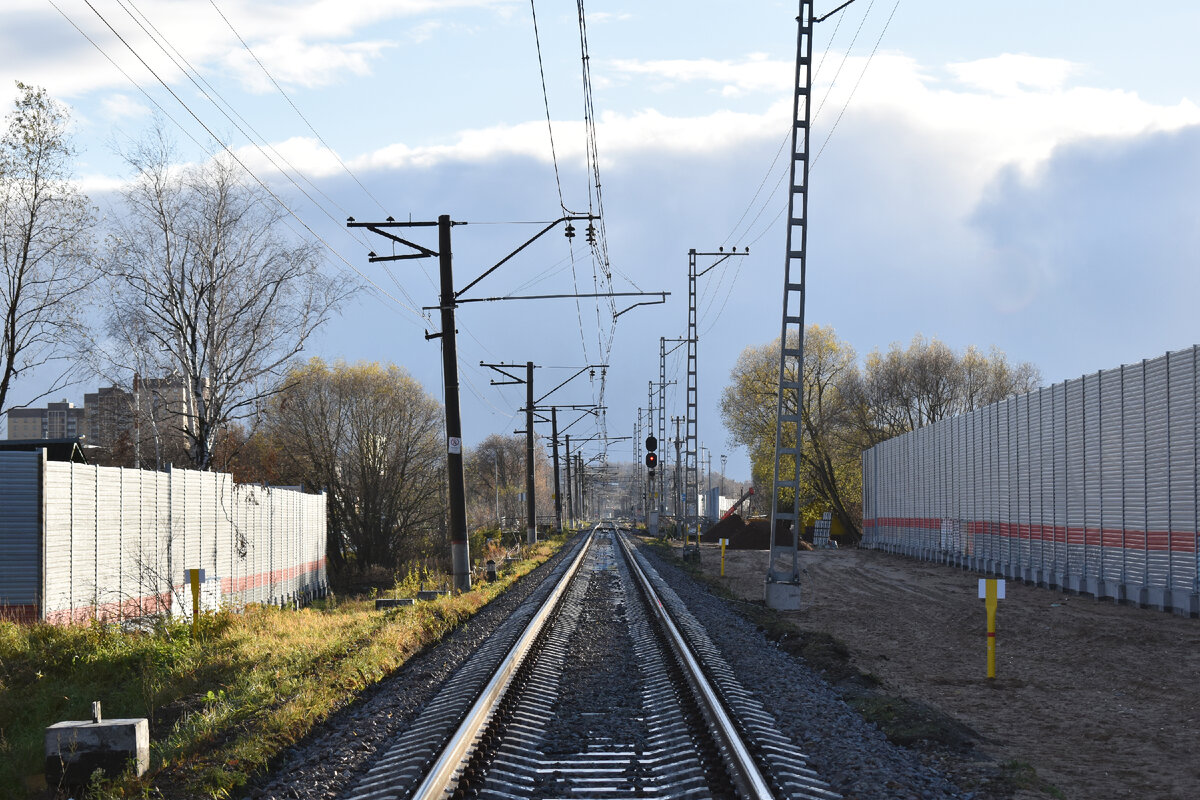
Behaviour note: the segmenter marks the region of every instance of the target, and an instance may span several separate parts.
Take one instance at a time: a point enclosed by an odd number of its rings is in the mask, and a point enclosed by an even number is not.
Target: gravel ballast
[[[542,580],[577,550],[574,540],[487,605],[437,645],[416,655],[394,674],[366,692],[357,701],[338,712],[280,757],[280,762],[270,775],[251,783],[240,792],[240,797],[267,800],[331,800],[345,795],[433,697],[449,676],[535,592],[549,590]]]
[[[848,798],[879,798],[889,800],[943,800],[974,797],[958,789],[948,777],[922,762],[919,753],[896,746],[844,703],[838,691],[796,657],[780,650],[753,624],[731,610],[728,604],[662,557],[653,547],[641,546],[640,550],[670,585],[687,609],[702,623],[743,685],[758,694],[763,704],[833,790]],[[474,616],[439,645],[414,657],[402,669],[321,725],[301,743],[285,752],[273,774],[245,788],[240,795],[247,798],[289,798],[330,800],[344,796],[468,656],[542,584],[544,578],[575,548],[573,542]]]
[[[688,609],[701,622],[744,687],[757,693],[761,702],[775,718],[782,732],[791,737],[814,768],[833,790],[848,798],[891,800],[964,800],[973,796],[960,790],[949,778],[923,762],[918,753],[892,744],[876,726],[867,722],[844,703],[838,691],[800,660],[782,651],[753,624],[730,609],[729,604],[659,555],[654,547],[644,546],[639,548]]]

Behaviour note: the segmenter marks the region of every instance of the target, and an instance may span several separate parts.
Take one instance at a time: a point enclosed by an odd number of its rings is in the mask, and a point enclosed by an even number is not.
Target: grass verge
[[[181,620],[162,620],[152,630],[129,632],[109,624],[64,627],[0,622],[0,798],[41,798],[55,796],[42,780],[44,727],[64,719],[89,719],[92,700],[102,700],[105,717],[146,717],[151,720],[151,770],[141,779],[121,775],[93,786],[86,795],[95,798],[166,796],[229,798],[254,775],[264,772],[273,758],[367,688],[388,676],[424,647],[432,645],[560,548],[560,541],[546,541],[527,551],[523,560],[506,565],[497,582],[478,584],[472,591],[386,612],[376,612],[371,600],[331,602],[298,611],[252,606],[239,615],[228,611],[202,616],[197,638]]]

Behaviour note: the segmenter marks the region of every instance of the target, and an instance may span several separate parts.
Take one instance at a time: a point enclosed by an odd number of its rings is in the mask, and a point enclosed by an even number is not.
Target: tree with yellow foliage
[[[801,450],[801,506],[831,510],[848,536],[858,538],[861,518],[861,489],[860,442],[852,422],[852,413],[840,386],[857,375],[857,356],[850,345],[838,339],[832,327],[810,325],[805,334],[801,420],[803,439]],[[731,443],[745,446],[750,454],[754,485],[769,487],[773,481],[776,407],[778,387],[779,340],[765,345],[746,347],[731,374],[731,382],[722,393],[721,412]],[[785,448],[795,446],[795,426],[785,429]],[[790,462],[780,467],[790,475]],[[795,409],[787,406],[785,414],[795,414]]]
[[[859,539],[861,519],[861,452],[879,442],[949,416],[965,413],[1014,395],[1032,391],[1040,382],[1040,372],[1030,362],[1015,364],[994,347],[986,355],[973,346],[959,354],[940,341],[917,335],[906,349],[894,343],[886,353],[871,351],[860,370],[854,348],[836,337],[833,328],[810,325],[805,332],[800,425],[803,432],[800,477],[801,507],[817,512],[830,511],[851,543]],[[779,340],[765,345],[747,347],[739,358],[722,398],[722,415],[732,444],[746,446],[751,458],[754,485],[767,488],[773,484],[776,408],[779,379]],[[796,425],[785,426],[783,447],[795,447]],[[784,456],[781,472],[791,474],[791,456]],[[790,504],[789,489],[778,500]],[[785,407],[785,414],[795,414],[795,408]]]
[[[284,478],[326,491],[329,528],[327,554],[335,568],[379,566],[395,569],[440,550],[444,507],[445,461],[441,405],[404,369],[393,364],[336,362],[331,365],[316,357],[288,374],[285,387],[273,400],[265,431],[276,451]]]

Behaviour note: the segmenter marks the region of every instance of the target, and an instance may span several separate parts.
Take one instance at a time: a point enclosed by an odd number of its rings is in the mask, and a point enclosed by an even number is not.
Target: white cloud
[[[1096,137],[1128,137],[1200,124],[1200,108],[1187,99],[1173,106],[1156,105],[1123,90],[1067,85],[1067,78],[1079,72],[1081,66],[1060,60],[1006,55],[932,70],[901,54],[881,53],[875,56],[851,100],[850,95],[867,61],[850,57],[837,86],[817,86],[814,92],[821,113],[814,115],[812,150],[819,149],[845,107],[847,111],[838,126],[868,126],[864,135],[879,139],[882,148],[895,145],[888,139],[898,127],[927,138],[940,151],[950,173],[957,176],[960,201],[970,203],[1000,170],[1015,165],[1028,177],[1061,145]],[[773,91],[780,98],[758,113],[718,109],[690,115],[668,115],[654,109],[603,113],[598,130],[599,151],[606,160],[641,151],[715,152],[761,138],[777,139],[786,129],[791,110],[792,65],[755,55],[738,62],[705,59],[615,63],[623,76],[644,76],[666,84],[709,82],[726,94]],[[549,159],[549,149],[544,122],[533,122],[463,131],[452,143],[418,147],[397,143],[361,158],[362,166],[430,166],[441,161],[469,161],[513,155]],[[577,123],[554,123],[560,159],[582,159],[582,133]],[[836,149],[846,133],[835,130],[828,147]]]
[[[627,154],[662,153],[711,153],[738,146],[750,137],[761,137],[766,124],[773,140],[779,132],[786,130],[790,104],[781,101],[762,114],[742,113],[724,110],[698,117],[672,117],[653,110],[645,110],[631,114],[602,113],[597,130],[602,166],[612,166],[614,161]],[[452,144],[412,147],[399,142],[354,160],[352,169],[431,167],[443,162],[479,162],[507,157],[528,157],[549,163],[550,151],[547,130],[543,120],[515,125],[504,125],[461,132]],[[560,162],[582,162],[585,152],[582,122],[555,122],[556,151]]]
[[[382,51],[392,44],[384,42],[356,42],[345,44],[321,43],[309,44],[290,37],[280,37],[254,47],[254,52],[276,80],[284,84],[314,87],[332,84],[350,74],[361,76],[370,74],[370,61],[379,57]],[[248,90],[261,93],[273,91],[273,86],[258,64],[245,49],[229,51],[226,64],[235,72]]]
[[[265,178],[281,169],[288,169],[289,164],[309,178],[327,177],[339,173],[342,168],[335,154],[323,146],[315,138],[301,137],[294,137],[285,141],[273,144],[268,149],[251,146],[238,147],[235,151],[240,161],[256,174]]]
[[[1026,176],[1034,174],[1058,146],[1094,137],[1126,137],[1200,124],[1200,108],[1187,99],[1168,107],[1144,101],[1135,93],[1122,90],[1067,85],[1066,79],[1081,67],[1061,60],[1008,55],[947,66],[953,80],[944,82],[907,56],[885,53],[876,56],[853,98],[848,114],[881,119],[891,118],[952,144],[963,177],[976,191],[1006,166],[1018,166]],[[815,134],[827,129],[845,103],[864,64],[861,58],[850,58],[843,74],[847,76],[835,88],[819,87],[818,95],[828,89],[826,108],[814,124]]]
[[[1080,66],[1064,59],[1046,58],[1020,54],[1005,54],[995,57],[948,64],[947,68],[962,84],[1000,95],[1013,96],[1028,90],[1047,92],[1059,90],[1064,87],[1069,77],[1082,71]]]
[[[444,13],[455,8],[507,8],[512,0],[378,0],[351,4],[338,0],[278,0],[266,3],[255,0],[224,0],[220,10],[272,71],[277,71],[302,85],[327,84],[346,74],[360,74],[381,43],[358,37],[386,21]],[[98,16],[82,3],[63,0],[62,13],[40,0],[5,0],[0,36],[0,73],[44,86],[55,96],[68,98],[106,87],[128,87],[128,80],[85,37],[90,38],[137,81],[155,81]],[[206,3],[186,3],[175,0],[142,0],[135,12],[151,25],[196,68],[203,71],[240,53],[242,62],[250,58],[225,21]],[[166,81],[177,84],[183,76],[147,34],[119,8],[100,9],[127,42]],[[280,42],[297,43],[297,54],[273,52]],[[257,87],[264,79],[256,69],[240,73]],[[428,36],[434,28],[417,23],[418,35]]]
[[[716,85],[720,94],[733,97],[755,92],[786,92],[790,88],[794,67],[788,62],[768,60],[763,54],[753,54],[741,61],[706,59],[692,59],[642,61],[631,59],[615,60],[608,66],[627,79],[650,80],[654,87],[666,90],[686,83],[710,83]]]
[[[121,94],[111,94],[102,100],[101,109],[105,119],[111,122],[118,122],[145,117],[151,113],[147,105],[129,95]]]

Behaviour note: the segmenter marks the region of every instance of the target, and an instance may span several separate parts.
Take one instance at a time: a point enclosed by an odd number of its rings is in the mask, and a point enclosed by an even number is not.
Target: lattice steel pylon
[[[700,523],[698,493],[699,485],[698,452],[698,416],[697,353],[698,340],[697,321],[697,279],[705,274],[730,257],[748,255],[748,248],[738,253],[736,246],[727,252],[722,246],[718,252],[698,252],[694,248],[689,250],[689,296],[688,327],[686,339],[687,349],[686,417],[684,443],[684,490],[687,499],[685,509],[685,544],[693,540],[698,549],[700,532]],[[697,260],[700,256],[717,258],[715,262],[697,272]]]
[[[668,385],[674,385],[675,381],[667,382],[666,377],[666,356],[688,340],[681,338],[672,338],[660,337],[660,363],[658,389],[658,430],[657,435],[660,441],[666,443],[668,439],[666,424],[665,401],[665,390]],[[667,482],[667,469],[661,469],[658,476],[659,484],[659,508],[660,514],[666,514]],[[669,352],[666,348],[667,341],[676,344]]]
[[[800,480],[802,385],[804,350],[804,324],[808,189],[813,8],[812,0],[800,0],[799,7],[792,143],[791,177],[787,224],[776,418],[774,471],[771,510],[771,545],[767,576],[767,603],[776,607],[799,605]],[[779,524],[785,520],[790,523],[791,545],[777,545],[775,533]],[[776,559],[790,555],[791,564],[788,570],[776,570]],[[785,584],[795,589],[780,591],[771,584]],[[785,499],[790,492],[790,503]]]
[[[687,354],[686,375],[684,455],[685,531],[685,547],[694,533],[697,547],[699,543],[698,482],[698,420],[697,347],[698,343],[696,289],[697,276],[696,269],[697,250],[689,249],[689,302],[686,350]]]

